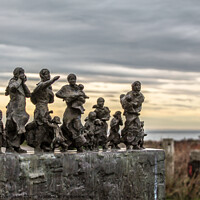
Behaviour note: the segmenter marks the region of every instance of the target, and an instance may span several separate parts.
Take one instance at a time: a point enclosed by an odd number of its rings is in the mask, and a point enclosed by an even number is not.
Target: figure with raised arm
[[[132,91],[128,92],[125,96],[123,93],[120,97],[120,101],[123,109],[124,109],[124,114],[126,119],[124,128],[122,131],[122,140],[125,144],[127,148],[127,149],[131,149],[131,145],[134,149],[141,149],[139,144],[143,135],[141,131],[142,129],[142,124],[140,121],[139,116],[142,109],[142,104],[144,101],[144,97],[142,93],[141,92],[141,84],[139,81],[135,81],[132,85]]]
[[[7,143],[6,152],[26,153],[26,150],[21,149],[20,145],[24,142],[26,129],[25,131],[25,126],[29,119],[29,115],[26,111],[26,98],[30,98],[30,92],[26,84],[25,83],[27,80],[25,73],[23,68],[19,67],[17,67],[13,72],[13,78],[11,78],[8,85],[6,89],[5,95],[10,97],[10,101],[7,106],[6,119],[6,133]]]
[[[30,123],[27,127],[27,134],[29,139],[27,139],[29,145],[35,148],[35,152],[41,152],[45,151],[46,152],[51,151],[51,144],[54,137],[54,133],[52,132],[52,128],[50,128],[46,122],[48,121],[46,120],[51,120],[50,112],[48,106],[48,104],[50,104],[54,102],[54,94],[52,90],[52,84],[60,78],[60,76],[56,76],[52,79],[51,80],[50,71],[47,69],[42,69],[40,72],[40,76],[41,80],[37,85],[31,95],[31,101],[35,106],[34,117],[34,121]]]
[[[83,151],[83,146],[85,145],[86,141],[86,140],[83,134],[84,129],[82,124],[81,121],[81,116],[84,112],[84,108],[83,105],[88,97],[85,94],[83,90],[83,86],[81,85],[77,85],[76,82],[76,75],[74,74],[69,74],[67,78],[69,85],[64,85],[56,94],[57,97],[62,99],[66,102],[67,106],[67,107],[64,113],[63,120],[63,125],[61,126],[64,137],[67,138],[69,148],[77,148],[78,153]]]

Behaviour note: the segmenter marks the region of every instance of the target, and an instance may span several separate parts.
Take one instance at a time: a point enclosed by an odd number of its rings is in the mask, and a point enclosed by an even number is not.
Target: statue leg
[[[42,126],[37,126],[35,134],[35,142],[36,140],[35,144],[35,148],[34,149],[35,153],[42,153],[43,151],[42,147],[41,147],[44,137],[46,131],[45,130],[43,126],[41,125]]]
[[[20,145],[22,142],[22,137],[25,135],[19,134],[18,134],[17,130],[17,126],[12,119],[10,119],[6,121],[6,138],[7,142],[6,147],[6,152],[10,153],[8,152],[15,153],[13,152],[22,153],[27,153],[27,151],[22,149],[21,149]]]

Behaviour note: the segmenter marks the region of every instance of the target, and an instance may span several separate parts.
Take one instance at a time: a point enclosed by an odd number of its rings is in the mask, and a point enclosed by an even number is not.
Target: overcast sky
[[[165,1],[161,0],[91,0],[36,0],[32,1],[22,0],[0,0],[0,89],[3,112],[9,99],[2,96],[8,81],[12,76],[13,69],[18,66],[23,66],[29,76],[27,83],[32,90],[39,80],[38,73],[42,68],[49,68],[53,74],[61,74],[61,79],[54,87],[56,92],[64,83],[67,75],[72,72],[77,74],[80,82],[85,83],[85,89],[91,97],[86,106],[88,113],[98,96],[103,96],[113,111],[121,109],[119,102],[119,94],[129,92],[132,81],[139,80],[143,83],[143,92],[146,98],[141,116],[145,120],[146,128],[153,129],[200,129],[200,114],[199,104],[200,90],[199,86],[200,80],[200,0],[169,0]],[[56,99],[54,110],[58,110],[62,102]],[[34,108],[28,100],[28,105],[31,117]],[[57,113],[62,116],[63,108]]]

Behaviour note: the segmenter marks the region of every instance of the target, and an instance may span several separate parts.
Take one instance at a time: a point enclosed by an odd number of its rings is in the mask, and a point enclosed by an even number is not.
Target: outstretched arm
[[[53,79],[43,82],[42,81],[41,89],[44,89],[50,86],[51,85],[61,77],[59,76],[54,77]]]

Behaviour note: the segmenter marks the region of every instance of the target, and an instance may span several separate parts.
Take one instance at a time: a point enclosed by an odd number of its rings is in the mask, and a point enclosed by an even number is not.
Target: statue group
[[[10,100],[7,106],[5,130],[2,121],[2,113],[0,110],[0,147],[6,147],[6,152],[11,153],[27,153],[24,149],[21,148],[21,144],[26,140],[27,144],[34,148],[35,153],[48,152],[53,152],[56,148],[60,148],[60,151],[65,152],[71,149],[77,149],[78,153],[84,150],[93,150],[98,151],[100,146],[105,152],[109,146],[113,149],[120,149],[119,144],[124,143],[127,149],[143,149],[144,139],[145,134],[144,131],[144,122],[140,121],[139,117],[143,101],[144,103],[144,97],[141,91],[141,84],[138,80],[132,84],[132,90],[126,94],[120,95],[120,100],[126,121],[120,135],[120,128],[123,124],[121,111],[116,111],[110,123],[110,129],[109,136],[107,136],[108,130],[108,122],[110,119],[110,111],[108,107],[104,106],[105,100],[101,97],[97,99],[97,104],[93,106],[93,110],[85,120],[84,126],[81,121],[81,115],[85,113],[84,104],[89,97],[85,94],[83,85],[75,83],[77,79],[75,74],[69,74],[67,78],[68,84],[63,86],[55,95],[56,97],[61,99],[66,102],[66,108],[63,117],[63,124],[58,116],[52,117],[53,111],[49,110],[48,105],[54,103],[54,94],[52,88],[52,84],[59,80],[59,76],[51,78],[49,69],[42,69],[40,72],[40,81],[36,86],[32,93],[31,93],[26,84],[27,78],[23,68],[16,68],[13,72],[13,78],[11,78],[6,89],[5,95],[9,96]],[[34,120],[28,124],[29,116],[26,110],[26,98],[30,98],[32,103],[35,105],[34,116]]]

